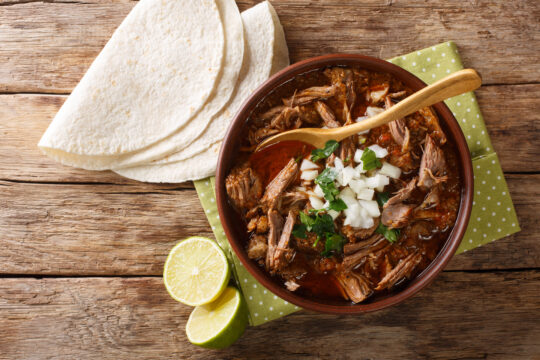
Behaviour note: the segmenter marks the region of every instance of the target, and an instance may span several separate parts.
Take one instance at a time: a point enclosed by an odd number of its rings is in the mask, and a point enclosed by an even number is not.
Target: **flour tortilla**
[[[247,42],[252,44],[250,59],[265,59],[261,62],[251,61],[257,69],[247,66],[241,70],[235,95],[223,111],[213,120],[203,135],[188,147],[161,160],[152,162],[158,164],[170,163],[190,158],[208,148],[214,143],[222,140],[232,119],[249,95],[272,74],[289,65],[289,59],[288,50],[283,29],[276,12],[269,2],[263,2],[254,7],[243,12],[242,16],[245,22],[259,22],[268,26],[255,27],[250,31],[246,31]]]
[[[62,107],[40,141],[39,146],[47,153],[52,153],[63,163],[62,153],[81,155],[80,159],[72,155],[66,162],[74,161],[73,165],[85,168],[94,168],[85,164],[86,156],[113,157],[142,149],[166,137],[188,123],[201,109],[212,95],[222,70],[224,51],[224,34],[219,10],[215,0],[191,0],[179,1],[141,0],[121,24]]]
[[[216,134],[219,139],[189,158],[162,164],[155,164],[115,170],[118,174],[136,180],[150,182],[181,182],[199,179],[214,175],[220,146],[225,131],[238,108],[249,95],[265,80],[273,73],[288,65],[289,61],[288,52],[283,30],[275,12],[268,2],[264,2],[241,13],[244,26],[245,46],[244,59],[238,85],[234,95],[227,107],[217,118],[213,120],[201,139],[206,137],[211,130]]]

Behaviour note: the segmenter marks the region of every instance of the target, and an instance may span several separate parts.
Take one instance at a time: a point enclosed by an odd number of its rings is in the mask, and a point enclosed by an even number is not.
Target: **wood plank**
[[[485,83],[527,83],[540,81],[540,64],[538,58],[540,24],[537,20],[540,15],[540,3],[534,0],[512,1],[423,1],[368,1],[359,6],[354,0],[329,2],[324,0],[273,1],[284,26],[293,62],[313,56],[336,52],[359,53],[385,58],[392,57],[452,39],[457,41],[465,63],[482,73]],[[37,2],[25,0],[4,0],[0,5],[0,59],[5,59],[0,70],[0,92],[30,92],[69,93],[79,80],[112,33],[136,2],[123,0],[99,1],[57,1]],[[245,9],[259,1],[239,1],[240,8]]]
[[[78,182],[135,183],[110,172],[94,172],[63,166],[43,155],[37,147],[38,141],[66,97],[59,95],[41,95],[20,94],[16,95],[0,95],[0,133],[2,137],[0,144],[0,179],[40,182]],[[537,144],[537,140],[540,136],[540,84],[535,85],[491,86],[481,88],[477,93],[494,146],[499,155],[504,172],[540,172],[540,166],[540,148]]]
[[[491,86],[483,87],[476,92],[482,113],[495,150],[498,155],[504,172],[538,172],[540,168],[540,147],[538,143],[540,136],[540,85],[530,85],[508,86]]]
[[[194,190],[187,190],[169,185],[156,186],[143,184],[130,186],[107,185],[20,184],[0,181],[0,227],[2,231],[1,272],[15,274],[68,274],[72,275],[113,274],[161,274],[166,254],[178,240],[193,235],[212,236],[208,223]]]
[[[339,316],[300,312],[255,328],[248,328],[243,337],[229,349],[218,351],[201,349],[188,343],[183,329],[191,309],[170,299],[162,284],[161,278],[48,278],[44,279],[18,278],[0,278],[0,332],[1,358],[22,358],[149,359],[167,358],[194,359],[220,358],[225,359],[300,359],[312,358],[327,359],[529,359],[540,357],[540,271],[493,273],[444,273],[430,286],[406,302],[392,308],[359,316]]]
[[[165,258],[171,248],[179,239],[193,235],[213,236],[194,190],[177,188],[172,185],[110,185],[36,184],[0,182],[0,228],[2,232],[2,250],[0,254],[0,274],[101,275],[119,274],[128,275],[160,275]],[[540,267],[540,235],[538,231],[538,214],[540,210],[540,175],[509,175],[508,181],[523,231],[502,241],[498,241],[456,257],[449,269],[484,269],[529,268]]]

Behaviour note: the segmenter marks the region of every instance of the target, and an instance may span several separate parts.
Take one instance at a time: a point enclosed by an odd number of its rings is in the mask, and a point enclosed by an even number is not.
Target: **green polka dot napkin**
[[[475,95],[471,92],[449,99],[445,101],[459,123],[466,137],[473,160],[475,193],[470,222],[457,254],[467,251],[516,232],[520,230],[517,218],[497,156],[492,147]],[[276,296],[257,282],[245,269],[230,247],[220,222],[215,199],[215,186],[214,177],[194,182],[200,200],[218,243],[226,252],[234,274],[234,279],[244,295],[249,311],[251,325],[259,325],[298,310],[299,308]],[[463,68],[456,45],[452,42],[448,42],[394,58],[389,61],[413,73],[428,84]]]

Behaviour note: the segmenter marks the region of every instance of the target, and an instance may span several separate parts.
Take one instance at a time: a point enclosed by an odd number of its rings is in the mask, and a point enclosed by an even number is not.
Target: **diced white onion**
[[[370,217],[366,217],[364,220],[363,225],[362,227],[367,229],[373,227],[374,223],[374,219]]]
[[[348,167],[343,168],[342,172],[342,176],[341,185],[346,187],[356,174],[355,169],[350,166],[346,166]]]
[[[306,190],[307,189],[303,186],[297,186],[296,189],[297,191],[301,191],[305,192]]]
[[[342,161],[339,157],[336,157],[334,160],[334,168],[338,171],[339,171],[343,170],[344,166],[343,162]]]
[[[397,179],[400,177],[401,172],[400,168],[393,165],[387,162],[383,162],[383,164],[381,168],[378,172],[380,174],[388,176],[392,178]]]
[[[317,210],[325,208],[324,207],[324,202],[317,197],[311,196],[309,198],[310,203],[313,208]]]
[[[371,117],[381,113],[385,111],[384,110],[383,108],[368,106],[366,110],[366,115],[369,117]]]
[[[380,146],[376,144],[375,144],[368,147],[370,149],[374,152],[377,158],[383,158],[388,155],[388,151]]]
[[[376,217],[380,216],[380,212],[379,207],[377,202],[372,200],[359,200],[360,205],[365,209],[369,216],[374,217]]]
[[[366,181],[364,179],[358,178],[360,179],[354,179],[350,181],[349,185],[352,190],[357,194],[364,189],[368,188],[367,187]]]
[[[368,188],[376,189],[379,191],[384,191],[382,190],[378,190],[389,184],[389,178],[386,176],[379,174],[377,174],[374,176],[366,178],[366,184]]]
[[[357,192],[357,199],[362,200],[372,200],[374,195],[374,191],[375,190],[371,189],[364,188]]]
[[[388,92],[389,88],[387,87],[384,88],[384,89],[370,92],[370,96],[373,103],[377,103],[381,101],[383,98]]]
[[[316,196],[320,198],[324,198],[324,192],[323,192],[321,187],[317,184],[314,189],[313,192]]]
[[[300,178],[303,180],[314,180],[318,175],[318,171],[316,170],[308,170],[302,172]]]
[[[358,149],[355,151],[354,160],[357,163],[362,163],[361,157],[362,158],[363,151],[362,149]]]
[[[340,192],[339,197],[341,199],[345,202],[348,207],[357,204],[356,195],[354,191],[349,187],[346,187]]]
[[[358,203],[354,203],[347,207],[349,208],[344,210],[346,217],[344,221],[344,225],[349,225],[353,227],[359,227],[362,225],[363,221],[361,211],[363,210]]]
[[[340,214],[341,213],[334,210],[328,210],[327,212],[332,218],[334,221]]]
[[[361,175],[362,174],[366,173],[367,171],[363,169],[363,163],[364,162],[360,161],[358,166],[354,168],[357,175],[357,177],[358,179]]]
[[[300,169],[302,171],[318,169],[319,168],[318,165],[307,159],[304,159],[302,162]]]

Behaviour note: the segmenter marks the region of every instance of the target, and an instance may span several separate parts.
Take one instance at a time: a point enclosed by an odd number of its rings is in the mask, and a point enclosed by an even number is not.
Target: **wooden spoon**
[[[312,145],[318,148],[323,148],[327,141],[332,140],[340,141],[357,133],[381,126],[392,121],[402,118],[423,108],[434,104],[449,98],[455,96],[477,89],[481,86],[481,79],[478,73],[472,69],[463,69],[448,76],[428,86],[413,94],[381,113],[357,123],[342,127],[329,129],[313,128],[301,128],[280,133],[265,140],[258,145],[255,152],[267,146],[281,141],[292,140],[301,141]]]

